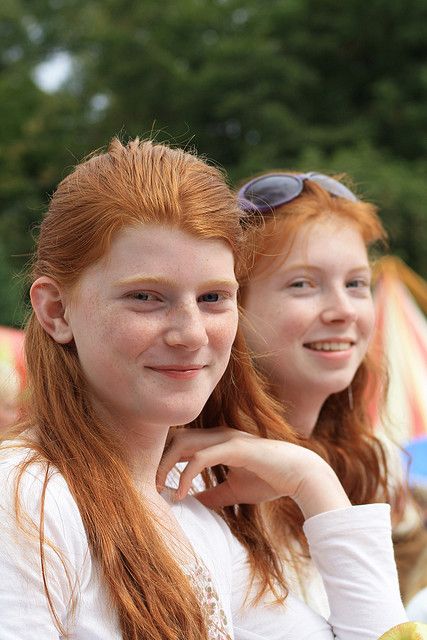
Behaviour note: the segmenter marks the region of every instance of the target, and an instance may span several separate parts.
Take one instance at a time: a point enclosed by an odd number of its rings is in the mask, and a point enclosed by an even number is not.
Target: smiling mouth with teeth
[[[349,342],[315,342],[313,343],[309,343],[303,344],[306,348],[317,351],[346,351],[354,344]]]

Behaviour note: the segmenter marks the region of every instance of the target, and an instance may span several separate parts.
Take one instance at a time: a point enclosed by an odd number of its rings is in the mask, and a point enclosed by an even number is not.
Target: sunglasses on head
[[[272,211],[276,208],[293,200],[300,195],[303,189],[305,180],[309,180],[317,183],[333,196],[344,198],[355,202],[359,200],[350,190],[337,180],[326,175],[314,172],[293,175],[284,173],[268,174],[254,179],[244,185],[238,192],[238,198],[240,206],[245,212],[257,212],[261,214]]]

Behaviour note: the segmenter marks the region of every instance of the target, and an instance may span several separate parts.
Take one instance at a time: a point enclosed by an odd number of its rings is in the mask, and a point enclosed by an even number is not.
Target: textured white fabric
[[[184,502],[172,505],[173,512],[195,551],[209,570],[228,621],[230,636],[238,640],[330,640],[373,640],[391,627],[407,619],[400,599],[390,537],[389,507],[385,505],[368,505],[329,512],[307,520],[305,527],[312,555],[323,578],[331,605],[331,622],[327,621],[294,596],[288,596],[284,605],[274,605],[267,597],[256,607],[243,605],[249,580],[249,569],[245,550],[231,534],[224,522],[193,498],[187,498]],[[72,640],[121,640],[114,612],[110,606],[96,564],[91,557],[83,524],[76,504],[63,478],[57,472],[49,482],[46,494],[45,515],[45,534],[56,546],[67,560],[68,576],[57,554],[48,547],[49,583],[54,607],[62,623],[70,629]],[[37,536],[27,520],[28,535],[23,535],[16,526],[13,514],[13,492],[16,458],[2,453],[0,463],[0,640],[57,640],[61,637],[56,629],[43,592]],[[34,464],[23,478],[22,497],[24,510],[34,522],[38,521],[43,472]],[[72,587],[77,588],[78,604],[76,611],[71,613],[68,606]]]

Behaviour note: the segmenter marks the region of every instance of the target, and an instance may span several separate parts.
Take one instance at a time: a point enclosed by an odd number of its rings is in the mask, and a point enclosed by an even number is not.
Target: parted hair
[[[349,402],[347,389],[329,396],[324,403],[312,434],[305,444],[321,455],[335,470],[352,504],[361,504],[390,499],[387,481],[387,462],[386,451],[380,439],[375,436],[373,423],[368,408],[370,399],[375,396],[379,402],[383,402],[386,386],[386,375],[377,358],[368,352],[358,369],[351,384],[353,403]],[[254,256],[249,268],[241,282],[241,301],[244,308],[248,283],[255,274],[270,272],[285,260],[298,231],[312,224],[337,218],[343,222],[351,225],[359,231],[368,251],[378,243],[385,244],[386,234],[374,205],[360,200],[352,201],[331,195],[318,184],[308,179],[304,181],[303,192],[292,201],[282,205],[265,215],[257,214],[246,224],[248,244],[254,248]],[[269,504],[268,510],[275,532],[285,547],[292,546],[292,540],[297,538],[306,555],[307,547],[302,530],[303,518],[294,502],[284,498]],[[255,366],[261,366],[262,358],[254,357]],[[275,390],[271,385],[270,390],[274,396]]]
[[[52,470],[58,470],[65,479],[80,511],[92,554],[98,563],[119,621],[124,640],[206,640],[208,632],[203,612],[189,581],[163,541],[149,509],[134,485],[121,445],[90,403],[88,388],[74,344],[58,344],[46,333],[33,312],[29,318],[26,331],[26,357],[28,380],[28,403],[26,421],[15,430],[33,453],[20,465],[20,479],[33,462],[43,463],[46,469],[43,498]],[[236,200],[220,171],[192,153],[145,140],[135,139],[124,145],[115,137],[106,152],[98,152],[81,163],[58,185],[41,225],[31,272],[32,281],[41,276],[50,277],[66,290],[73,290],[85,270],[108,253],[113,237],[124,227],[150,223],[180,229],[202,239],[221,239],[230,246],[235,257],[237,271],[244,269],[247,256]],[[206,428],[224,424],[263,435],[272,434],[295,441],[291,431],[281,419],[275,402],[265,392],[254,370],[239,329],[226,372],[194,425]],[[269,588],[281,594],[286,585],[257,506],[224,509],[222,515],[249,551],[253,568],[260,578],[261,590]],[[47,573],[41,553],[46,596],[58,629],[66,635],[52,604]],[[43,505],[39,533],[41,551],[50,542],[43,537]],[[226,470],[219,466],[214,472],[220,480]],[[19,482],[15,492],[18,511]]]

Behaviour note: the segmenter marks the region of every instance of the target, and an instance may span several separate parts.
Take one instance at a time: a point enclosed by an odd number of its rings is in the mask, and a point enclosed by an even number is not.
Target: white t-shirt
[[[328,622],[291,593],[283,605],[274,605],[267,596],[256,606],[244,606],[250,574],[246,551],[232,535],[224,522],[192,497],[171,506],[174,514],[203,566],[207,568],[226,620],[224,630],[236,640],[374,640],[391,627],[407,620],[400,598],[390,533],[389,507],[385,505],[369,505],[328,512],[306,520],[304,529],[309,541],[311,554],[323,579],[331,606],[331,616]],[[51,540],[67,561],[68,576],[58,555],[47,546],[46,553],[49,570],[48,581],[55,609],[62,623],[71,630],[71,640],[121,640],[116,616],[110,605],[96,561],[91,556],[86,535],[78,508],[62,476],[56,472],[48,483],[45,506],[45,536]],[[16,465],[24,454],[0,454],[0,625],[0,640],[57,640],[61,638],[53,622],[43,588],[37,539],[26,536],[16,527],[13,508],[13,491]],[[42,484],[44,473],[39,466],[33,465],[23,477],[21,496],[24,510],[34,522],[38,522]],[[78,605],[74,615],[69,611],[70,589],[78,576]]]

